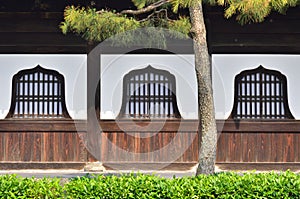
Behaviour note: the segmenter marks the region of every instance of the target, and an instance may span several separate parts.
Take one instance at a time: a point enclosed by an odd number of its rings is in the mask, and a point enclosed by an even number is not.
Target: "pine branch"
[[[149,6],[146,7],[138,10],[124,10],[120,13],[123,14],[138,15],[142,14],[147,13],[154,10],[159,7],[166,4],[171,2],[171,0],[161,0],[159,1],[154,3],[149,5]]]
[[[158,13],[164,12],[165,16],[168,21],[175,21],[169,18],[168,17],[168,13],[167,9],[161,9],[157,11],[155,11],[149,15],[148,14],[147,18],[140,20],[139,21],[139,22],[143,22],[148,20],[155,15],[160,14]]]

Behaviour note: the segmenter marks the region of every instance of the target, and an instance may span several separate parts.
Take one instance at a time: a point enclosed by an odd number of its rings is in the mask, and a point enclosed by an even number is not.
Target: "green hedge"
[[[4,176],[0,176],[0,198],[58,198],[62,196],[64,192],[64,188],[60,185],[60,179],[55,178],[51,178],[47,179],[47,178],[40,179],[28,178],[24,178],[18,177],[15,175],[2,175]]]
[[[0,198],[85,198],[152,198],[190,198],[194,199],[199,198],[289,198],[300,198],[300,175],[288,171],[281,173],[262,173],[258,174],[250,173],[243,174],[231,173],[220,173],[212,175],[202,175],[195,177],[188,177],[168,179],[150,175],[134,174],[118,176],[89,176],[74,178],[64,183],[60,183],[60,179],[54,178],[45,178],[41,179],[27,178],[22,178],[15,175],[10,175],[0,176]]]

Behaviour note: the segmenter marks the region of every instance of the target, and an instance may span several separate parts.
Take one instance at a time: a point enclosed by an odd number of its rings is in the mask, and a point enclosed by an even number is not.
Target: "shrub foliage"
[[[56,178],[45,178],[41,179],[29,178],[22,178],[15,175],[2,175],[4,176],[0,176],[0,198],[25,198],[23,199],[32,198],[59,198],[64,195],[63,194],[63,188],[60,184],[60,179]]]
[[[255,174],[253,173],[239,174],[231,172],[227,173],[220,173],[212,175],[201,175],[194,177],[188,177],[168,179],[152,175],[132,174],[119,176],[103,176],[103,175],[79,177],[74,178],[63,184],[62,184],[58,178],[47,178],[39,179],[19,177],[15,175],[8,175],[0,176],[0,198],[101,198],[105,199],[124,198],[158,198],[162,199],[181,198],[190,198],[194,199],[199,198],[300,198],[300,176],[289,171],[281,173],[265,173]]]

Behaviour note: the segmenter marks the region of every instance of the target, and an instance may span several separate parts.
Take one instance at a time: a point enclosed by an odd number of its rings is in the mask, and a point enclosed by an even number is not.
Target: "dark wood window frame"
[[[64,76],[55,70],[46,69],[38,65],[36,67],[29,69],[22,70],[13,76],[12,83],[12,91],[11,104],[9,112],[6,117],[6,119],[10,118],[15,119],[56,119],[71,118],[67,110],[65,102],[65,85]]]
[[[123,79],[123,96],[121,109],[118,118],[145,119],[177,119],[182,117],[178,109],[176,97],[176,85],[175,76],[169,72],[165,70],[156,69],[150,65],[146,67],[141,69],[133,70],[126,74]]]
[[[294,119],[294,118],[289,108],[288,102],[287,87],[287,77],[278,71],[267,69],[261,65],[255,69],[247,70],[243,71],[235,77],[234,90],[234,103],[232,111],[228,119],[243,120],[267,120]]]

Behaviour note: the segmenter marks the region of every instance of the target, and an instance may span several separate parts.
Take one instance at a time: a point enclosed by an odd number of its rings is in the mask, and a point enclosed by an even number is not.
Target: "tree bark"
[[[200,2],[199,4],[193,5],[189,8],[190,15],[191,19],[194,47],[195,57],[195,68],[197,77],[198,87],[198,101],[199,133],[199,143],[201,144],[199,150],[199,163],[196,175],[201,174],[209,174],[214,173],[215,169],[216,150],[217,142],[217,130],[216,126],[214,106],[212,86],[211,75],[211,61],[210,56],[208,52],[206,36],[206,30],[204,20],[202,5]]]

